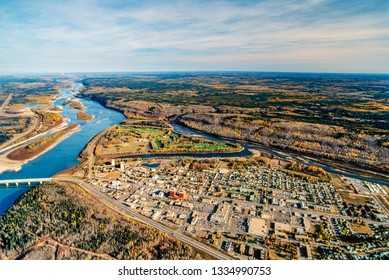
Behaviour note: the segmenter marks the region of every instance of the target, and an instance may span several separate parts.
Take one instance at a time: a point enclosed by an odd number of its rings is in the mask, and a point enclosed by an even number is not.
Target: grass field
[[[349,191],[340,191],[340,195],[341,195],[343,200],[349,203],[356,204],[367,204],[371,199],[371,197],[369,196],[356,195],[356,194],[348,192]]]
[[[351,223],[351,228],[356,232],[360,233],[364,233],[368,234],[371,233],[371,228],[370,230],[369,226],[361,224],[353,223]]]

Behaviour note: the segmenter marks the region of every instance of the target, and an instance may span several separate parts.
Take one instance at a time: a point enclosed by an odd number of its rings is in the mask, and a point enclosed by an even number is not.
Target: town
[[[382,185],[339,176],[332,182],[311,180],[280,167],[270,167],[248,159],[243,168],[236,167],[237,158],[220,159],[216,158],[204,159],[196,159],[180,157],[171,158],[135,159],[112,159],[110,163],[100,163],[93,166],[94,173],[89,182],[101,192],[115,200],[147,217],[181,233],[210,245],[238,259],[381,259],[388,256],[389,241],[388,188]]]

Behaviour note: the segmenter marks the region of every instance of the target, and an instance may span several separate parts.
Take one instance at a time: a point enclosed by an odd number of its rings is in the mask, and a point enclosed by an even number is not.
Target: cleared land
[[[61,115],[59,113],[53,112],[48,112],[40,110],[33,110],[39,117],[42,123],[41,127],[38,129],[37,133],[40,133],[45,132],[63,123],[63,119]]]

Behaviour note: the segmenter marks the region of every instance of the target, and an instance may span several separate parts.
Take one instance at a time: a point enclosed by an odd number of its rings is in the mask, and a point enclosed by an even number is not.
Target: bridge
[[[17,179],[10,179],[0,180],[0,187],[3,186],[4,186],[8,188],[10,186],[14,186],[18,187],[20,183],[21,184],[26,184],[30,187],[32,183],[40,183],[40,184],[44,182],[50,181],[52,180],[51,176],[50,178],[35,178]]]

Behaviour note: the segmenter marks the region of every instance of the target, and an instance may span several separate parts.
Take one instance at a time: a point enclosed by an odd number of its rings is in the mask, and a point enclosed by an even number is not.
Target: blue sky
[[[121,71],[180,71],[227,70],[270,71],[389,73],[389,1],[336,0],[312,0],[212,1],[188,1],[82,0],[54,1],[42,0],[0,0],[0,73],[21,72],[80,72]]]

